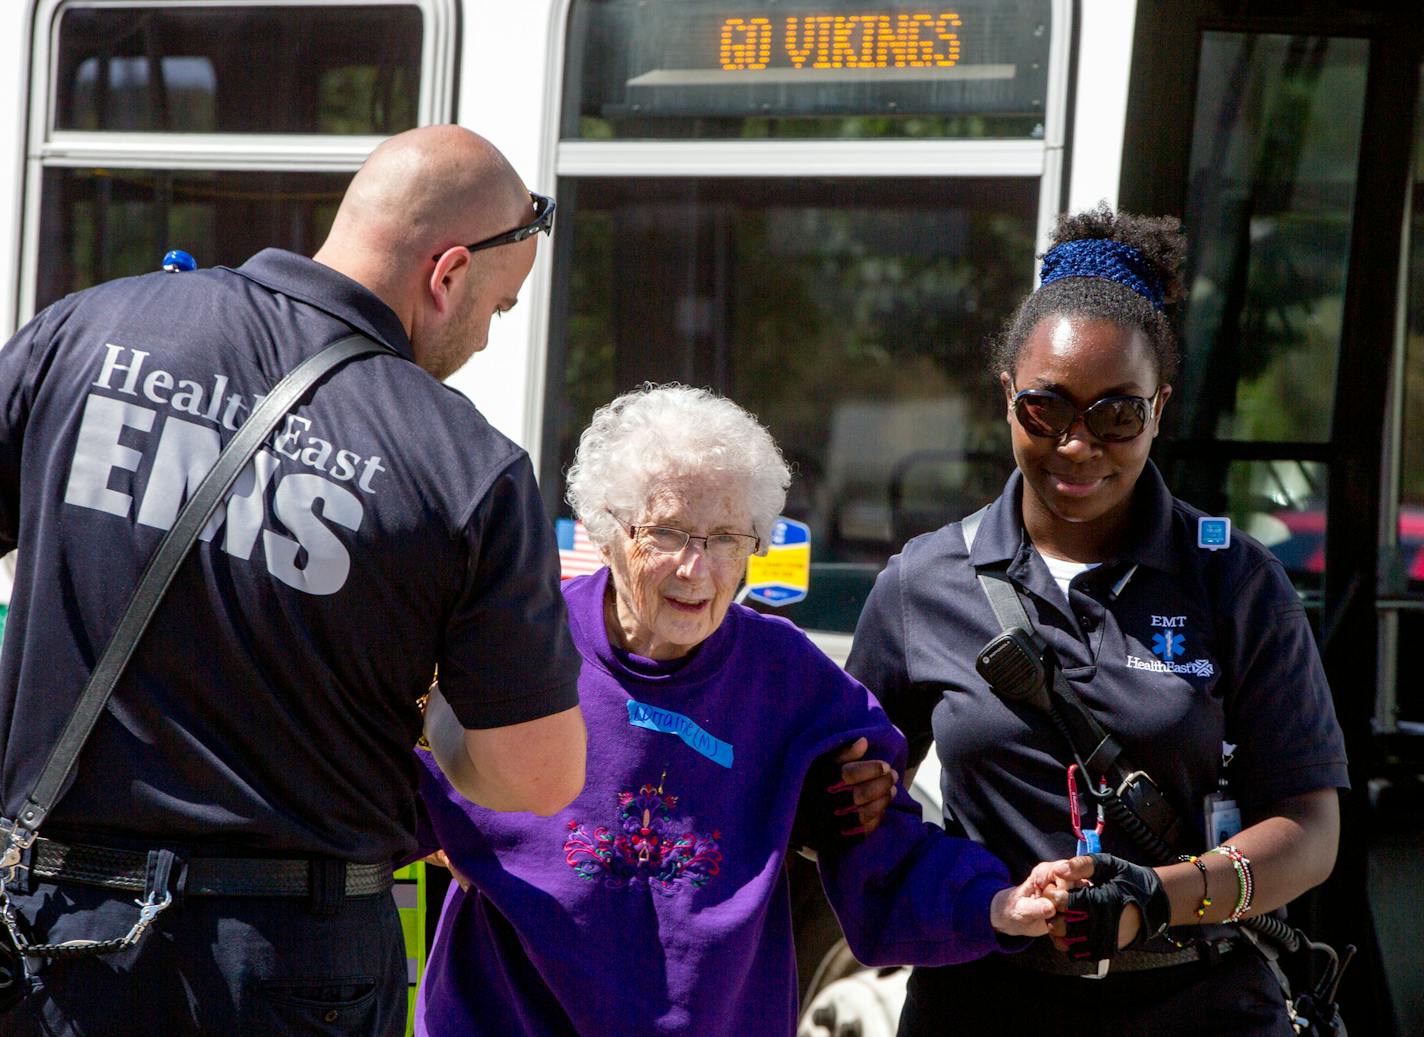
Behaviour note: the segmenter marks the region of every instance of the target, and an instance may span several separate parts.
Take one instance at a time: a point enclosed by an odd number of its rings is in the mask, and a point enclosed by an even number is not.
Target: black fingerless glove
[[[1128,904],[1137,904],[1144,919],[1136,937],[1127,946],[1136,946],[1157,933],[1170,922],[1171,904],[1155,871],[1109,854],[1091,854],[1094,865],[1093,886],[1069,891],[1065,912],[1068,955],[1073,959],[1091,961],[1109,959],[1116,953],[1120,917]]]
[[[841,781],[841,765],[835,761],[836,751],[832,750],[818,757],[809,768],[798,804],[791,835],[790,848],[796,850],[806,848],[820,852],[839,846],[849,845],[854,837],[844,837],[839,834],[845,827],[857,823],[853,817],[836,815],[835,810],[854,805],[853,795],[849,790],[832,793],[828,789]]]

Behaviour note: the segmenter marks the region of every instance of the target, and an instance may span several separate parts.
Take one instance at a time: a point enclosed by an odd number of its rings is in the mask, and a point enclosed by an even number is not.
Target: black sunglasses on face
[[[541,231],[551,235],[556,204],[552,197],[530,191],[535,213],[533,221],[525,226],[490,237],[481,241],[462,246],[470,253],[507,244],[520,242]],[[445,253],[441,252],[432,257],[436,262]]]
[[[1091,435],[1105,442],[1125,442],[1136,438],[1144,431],[1152,417],[1160,389],[1150,398],[1124,395],[1103,397],[1081,411],[1070,400],[1050,390],[1026,389],[1016,393],[1012,400],[1013,410],[1020,425],[1031,435],[1043,438],[1062,439],[1080,416]]]

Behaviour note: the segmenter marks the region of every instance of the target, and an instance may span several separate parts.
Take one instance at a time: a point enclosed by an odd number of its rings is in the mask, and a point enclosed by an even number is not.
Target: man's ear
[[[452,248],[442,254],[430,276],[427,287],[433,304],[437,312],[443,315],[447,313],[451,305],[451,293],[461,279],[469,272],[470,254],[464,248]]]

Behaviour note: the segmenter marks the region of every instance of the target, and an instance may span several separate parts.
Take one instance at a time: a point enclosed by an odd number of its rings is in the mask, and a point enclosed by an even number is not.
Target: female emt
[[[1184,859],[1162,867],[1109,813],[1093,886],[1069,897],[1069,925],[1020,954],[913,972],[899,1034],[1033,1034],[1049,1019],[1062,1033],[1286,1035],[1292,1033],[1283,992],[1261,955],[1233,922],[1276,909],[1329,876],[1338,841],[1338,789],[1348,787],[1342,738],[1305,613],[1280,563],[1257,541],[1231,530],[1224,546],[1211,543],[1202,513],[1173,497],[1147,455],[1170,395],[1179,357],[1162,307],[1183,295],[1178,269],[1186,246],[1175,219],[1134,217],[1101,208],[1060,219],[1038,289],[1024,300],[996,347],[993,361],[1004,395],[1016,469],[999,497],[969,525],[957,522],[909,542],[881,574],[860,620],[847,669],[877,696],[921,760],[932,736],[942,766],[945,814],[1007,863],[1012,874],[1073,853],[1079,841],[1069,803],[1070,742],[1042,709],[998,695],[975,668],[983,647],[1004,631],[977,576],[988,571],[1007,581],[1072,692],[1184,820],[1172,850]],[[1074,768],[1081,828],[1092,838],[1094,812],[1085,790],[1100,779]],[[1208,807],[1223,778],[1240,808],[1241,823]]]

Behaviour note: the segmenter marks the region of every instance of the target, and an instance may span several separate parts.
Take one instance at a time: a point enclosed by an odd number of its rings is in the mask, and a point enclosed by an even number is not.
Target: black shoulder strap
[[[1073,689],[1059,666],[1051,659],[1045,659],[1051,678],[1047,711],[1079,763],[1090,774],[1105,778],[1114,792],[1107,807],[1119,824],[1152,855],[1170,862],[1183,829],[1180,816],[1147,775],[1131,765],[1117,739],[1105,729]],[[1003,572],[985,568],[975,572],[1005,633],[1016,628],[1028,634],[1039,652],[1048,652],[1047,645],[1028,617],[1014,585]]]
[[[365,336],[355,333],[336,342],[301,363],[278,382],[223,449],[213,467],[180,512],[148,564],[134,594],[82,694],[60,738],[52,750],[39,779],[20,812],[18,824],[33,834],[65,791],[76,762],[112,692],[179,567],[210,518],[254,454],[282,418],[320,378],[339,365],[358,356],[394,350]]]
[[[1122,748],[1113,736],[1105,730],[1071,687],[1057,665],[1049,667],[1053,677],[1051,690],[1061,704],[1072,748],[1093,774],[1107,775],[1121,760]],[[1014,585],[1003,572],[988,568],[976,568],[976,575],[1003,632],[1019,629],[1042,651],[1048,647],[1026,611]],[[987,506],[962,519],[961,526],[967,548],[971,553],[978,529],[988,510]]]
[[[1115,764],[1121,763],[1122,748],[1115,738],[1107,732],[1073,689],[1056,664],[1049,668],[1052,675],[1051,690],[1056,698],[1058,708],[1062,709],[1072,747],[1093,774],[1106,775],[1112,772]],[[1005,574],[995,570],[976,570],[976,574],[1003,631],[1019,628],[1029,635],[1036,645],[1046,648],[1046,644],[1029,617],[1015,587]]]

